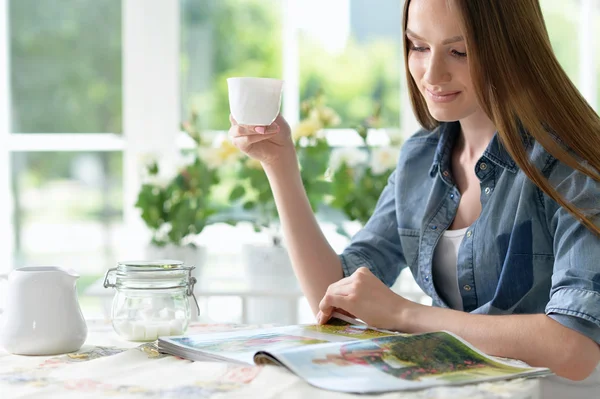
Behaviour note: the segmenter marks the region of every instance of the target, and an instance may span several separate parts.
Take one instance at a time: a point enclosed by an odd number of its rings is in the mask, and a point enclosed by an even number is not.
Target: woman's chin
[[[455,110],[449,109],[444,109],[443,107],[435,106],[429,106],[428,108],[430,113],[434,119],[440,122],[453,122],[458,120],[461,118],[460,113]]]

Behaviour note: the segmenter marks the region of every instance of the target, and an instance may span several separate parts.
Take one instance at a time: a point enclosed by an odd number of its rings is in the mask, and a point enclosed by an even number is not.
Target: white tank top
[[[462,298],[460,293],[458,284],[457,265],[458,251],[465,234],[469,227],[457,230],[446,230],[441,237],[434,251],[432,270],[432,276],[435,287],[440,296],[451,309],[463,310]]]

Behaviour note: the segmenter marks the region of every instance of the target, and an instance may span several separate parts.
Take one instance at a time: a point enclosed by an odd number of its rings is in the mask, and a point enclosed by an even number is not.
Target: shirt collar
[[[432,165],[429,171],[430,177],[434,177],[438,170],[442,169],[446,170],[450,168],[452,149],[457,136],[460,134],[460,122],[446,122],[441,124],[437,129],[438,130],[439,140]],[[518,169],[515,162],[502,144],[496,132],[482,155],[493,163],[515,174]]]
[[[433,162],[429,172],[430,177],[434,177],[440,168],[444,168],[447,169],[451,164],[451,155],[453,146],[456,138],[460,132],[460,124],[457,122],[452,122],[448,123],[442,123],[437,127],[439,138],[438,144],[435,153]]]

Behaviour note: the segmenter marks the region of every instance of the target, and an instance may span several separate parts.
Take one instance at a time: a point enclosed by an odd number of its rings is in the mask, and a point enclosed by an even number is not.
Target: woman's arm
[[[456,334],[486,353],[493,355],[521,360],[533,366],[548,367],[557,375],[573,380],[582,380],[589,376],[600,361],[600,347],[594,341],[580,333],[566,327],[544,314],[495,316],[474,314],[453,310],[414,304],[403,309],[396,315],[397,321],[404,331],[411,333],[446,330]]]
[[[329,244],[322,232],[311,209],[301,178],[296,153],[291,152],[285,156],[280,157],[276,163],[263,166],[269,180],[283,229],[286,244],[295,272],[303,291],[314,313],[318,313],[318,306],[329,285],[343,278],[342,266],[339,257]]]
[[[319,302],[329,286],[362,266],[369,266],[384,281],[390,285],[394,282],[402,267],[406,265],[401,249],[395,215],[395,186],[392,174],[367,225],[360,232],[354,236],[352,244],[348,246],[342,255],[338,256],[326,240],[315,218],[302,183],[297,157],[289,126],[280,114],[273,124],[267,127],[257,127],[253,129],[246,126],[241,126],[232,118],[229,134],[234,144],[248,155],[260,161],[267,175],[282,225],[287,248],[296,274],[313,312],[317,314]]]
[[[328,286],[343,277],[341,261],[326,240],[314,216],[301,180],[297,157],[289,125],[279,114],[274,123],[267,127],[253,127],[238,125],[234,118],[230,117],[231,125],[229,135],[232,141],[239,149],[253,158],[260,161],[268,177],[282,225],[287,248],[296,274],[312,309],[316,313],[319,301],[325,293]]]
[[[431,307],[412,302],[394,293],[366,268],[360,268],[354,274],[331,285],[320,304],[319,323],[326,323],[334,309],[342,309],[361,319],[371,326],[410,333],[419,333],[446,330],[456,334],[486,353],[493,355],[521,360],[533,366],[548,367],[557,375],[573,380],[581,380],[590,375],[600,360],[600,348],[596,342],[580,333],[566,327],[544,314],[520,315],[478,315],[455,310]]]

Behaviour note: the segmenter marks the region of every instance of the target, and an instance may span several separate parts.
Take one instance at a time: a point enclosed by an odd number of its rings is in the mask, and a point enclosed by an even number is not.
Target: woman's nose
[[[432,85],[435,85],[449,82],[451,79],[451,75],[446,66],[444,60],[434,54],[431,54],[425,73],[424,77],[426,82]]]

